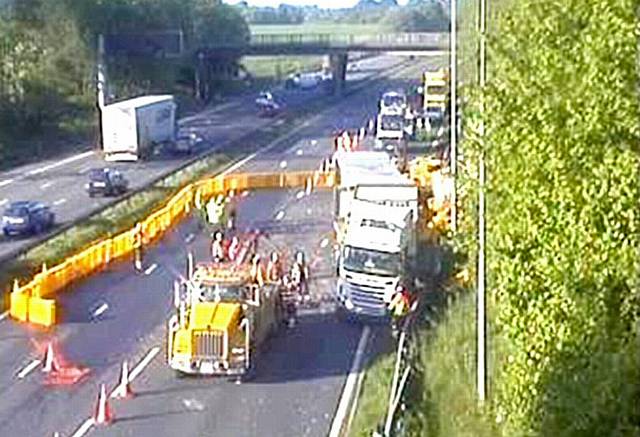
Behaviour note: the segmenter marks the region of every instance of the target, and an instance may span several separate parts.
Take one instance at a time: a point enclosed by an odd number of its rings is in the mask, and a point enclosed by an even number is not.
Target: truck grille
[[[220,331],[204,331],[200,332],[194,332],[193,336],[195,355],[198,358],[208,358],[212,357],[219,358],[224,358],[226,354],[224,343],[224,332]]]
[[[364,310],[369,309],[378,310],[386,307],[386,303],[384,301],[385,291],[382,285],[378,286],[378,285],[373,286],[356,283],[350,283],[350,296],[354,306],[362,308]]]

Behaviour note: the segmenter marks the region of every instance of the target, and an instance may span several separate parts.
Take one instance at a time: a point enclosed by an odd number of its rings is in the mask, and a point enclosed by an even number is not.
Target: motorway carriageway
[[[131,190],[144,186],[157,177],[185,163],[191,157],[157,156],[148,162],[126,163],[106,163],[92,150],[58,160],[49,160],[22,166],[0,173],[0,212],[10,201],[23,200],[41,200],[50,205],[55,213],[58,224],[69,223],[105,206],[112,198],[89,198],[84,188],[90,169],[108,166],[122,170],[129,181]],[[182,127],[192,129],[204,140],[196,152],[202,154],[215,150],[224,151],[231,142],[274,123],[272,119],[258,117],[254,101],[257,94],[240,96],[230,102],[182,119],[180,123]],[[381,72],[401,62],[401,57],[382,56],[359,61],[363,71],[348,73],[349,87],[370,76]],[[306,103],[323,95],[319,86],[312,90],[275,91],[276,96],[280,95],[286,104],[285,111],[294,112]],[[6,239],[0,233],[0,259],[36,240],[34,237]]]
[[[189,220],[168,234],[162,242],[149,250],[145,259],[146,274],[134,274],[130,262],[123,262],[58,296],[63,321],[49,334],[6,320],[0,322],[0,425],[4,435],[43,436],[58,432],[62,435],[163,436],[251,436],[260,434],[278,436],[324,436],[328,433],[363,330],[361,326],[336,322],[329,299],[332,292],[333,260],[329,234],[331,227],[332,195],[328,192],[316,192],[307,197],[298,190],[247,192],[239,206],[239,227],[259,227],[271,234],[260,247],[264,251],[277,247],[292,252],[297,248],[303,249],[313,265],[312,292],[321,305],[304,311],[299,324],[291,330],[284,329],[258,358],[256,380],[240,385],[218,378],[179,378],[165,364],[165,322],[174,311],[172,285],[175,278],[185,272],[186,251],[194,251],[196,259],[208,259],[208,237],[197,232],[195,223]],[[234,171],[273,171],[284,166],[290,170],[315,169],[331,149],[330,132],[339,127],[357,128],[364,125],[375,109],[378,96],[388,87],[406,85],[399,80],[375,85],[309,120],[308,124],[237,167]],[[88,367],[93,372],[84,383],[66,387],[45,387],[34,344],[56,339],[66,359],[74,364]],[[138,395],[130,400],[110,402],[116,419],[108,428],[91,426],[90,417],[95,406],[99,383],[105,383],[110,391],[117,384],[121,364],[126,359],[136,377],[131,386]],[[373,328],[366,354],[371,358],[390,345],[384,329]],[[417,63],[402,75],[415,79],[424,65]]]

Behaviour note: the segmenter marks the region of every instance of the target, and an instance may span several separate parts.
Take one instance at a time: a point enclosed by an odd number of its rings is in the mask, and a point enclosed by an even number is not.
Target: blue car
[[[54,214],[49,207],[40,202],[34,201],[20,201],[9,204],[2,217],[2,225],[4,236],[31,234],[37,234],[53,227],[55,219]]]

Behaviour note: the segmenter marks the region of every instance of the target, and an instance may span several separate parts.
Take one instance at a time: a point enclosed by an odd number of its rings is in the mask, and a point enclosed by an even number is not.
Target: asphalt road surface
[[[134,274],[131,262],[122,262],[58,296],[62,322],[50,332],[43,332],[6,319],[0,322],[0,427],[3,435],[42,436],[58,432],[62,435],[165,436],[325,436],[328,432],[363,329],[360,325],[340,323],[335,318],[331,301],[333,274],[332,246],[328,238],[331,227],[332,195],[328,192],[315,192],[307,197],[298,190],[246,192],[238,206],[239,229],[261,228],[270,235],[262,240],[261,249],[266,255],[274,247],[291,254],[298,248],[304,250],[311,263],[313,280],[311,289],[318,306],[303,310],[299,324],[292,329],[283,329],[258,356],[256,380],[240,385],[218,378],[179,378],[165,364],[165,322],[174,311],[172,287],[174,279],[185,272],[186,253],[191,250],[197,259],[207,259],[208,235],[198,232],[196,223],[191,219],[176,228],[145,254],[145,274]],[[362,126],[375,110],[378,97],[387,87],[406,84],[398,79],[390,79],[384,83],[374,85],[310,119],[307,126],[239,167],[236,171],[274,171],[285,163],[289,170],[314,169],[331,152],[330,134],[337,127],[356,129]],[[90,417],[95,406],[99,384],[105,383],[110,391],[117,384],[121,363],[126,360],[135,376],[132,386],[137,396],[129,400],[110,402],[116,421],[107,427],[91,426]],[[90,369],[91,373],[81,382],[67,386],[47,386],[38,360],[42,360],[42,345],[54,340],[60,353],[70,363]],[[377,327],[367,348],[370,358],[390,345],[384,329]],[[415,81],[427,60],[403,73]]]
[[[48,160],[15,168],[8,171],[0,172],[0,211],[13,200],[40,200],[50,205],[56,216],[56,221],[60,225],[88,215],[104,207],[112,199],[108,198],[89,198],[84,187],[88,179],[89,169],[109,166],[121,170],[130,182],[130,188],[134,189],[142,187],[163,174],[183,164],[192,157],[168,156],[157,156],[148,162],[126,163],[106,163],[93,151],[89,151],[55,160]],[[257,95],[243,95],[228,103],[180,120],[181,127],[193,130],[203,141],[195,152],[201,154],[216,150],[225,150],[231,142],[274,123],[271,119],[258,117],[254,101]],[[358,72],[349,73],[347,78],[351,86],[400,62],[401,58],[390,56],[382,56],[358,61],[361,68]],[[292,112],[325,93],[318,87],[311,90],[279,91],[274,94],[287,105],[285,111]],[[18,237],[6,238],[0,235],[0,259],[33,242],[38,237]]]

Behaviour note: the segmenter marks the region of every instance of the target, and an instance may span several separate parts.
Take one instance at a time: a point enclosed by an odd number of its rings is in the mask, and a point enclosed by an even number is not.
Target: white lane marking
[[[257,156],[258,152],[256,152],[239,161],[234,164],[227,169],[220,173],[220,176],[224,176],[234,171],[249,161],[253,159]]]
[[[245,197],[249,196],[250,193],[249,190],[246,190],[241,193],[241,197]]]
[[[7,310],[1,314],[0,315],[0,321],[4,320],[5,319],[9,316],[9,310]]]
[[[14,179],[8,179],[0,181],[0,187],[10,184],[14,182]]]
[[[195,399],[191,398],[193,399],[183,399],[182,402],[184,405],[188,410],[197,411],[203,411],[204,409],[204,405],[200,402]]]
[[[196,234],[190,233],[185,237],[185,243],[191,243],[194,239]]]
[[[314,139],[315,140],[311,140],[311,145],[313,146],[317,145],[318,141]]]
[[[370,330],[369,326],[365,326],[362,331],[356,351],[355,357],[345,383],[338,407],[331,426],[329,437],[339,437],[346,417],[356,383],[360,373],[362,371],[361,366],[368,339],[370,335]]]
[[[93,151],[88,151],[68,158],[63,160],[28,172],[28,175],[34,175],[42,173],[57,167],[65,165],[69,163],[74,162],[87,157],[95,155]]]
[[[305,196],[305,192],[303,191],[299,191],[296,196],[296,197],[299,201],[301,199]]]
[[[74,433],[71,437],[81,437],[85,435],[91,428],[94,424],[94,419],[92,418],[88,418]]]
[[[97,317],[104,313],[109,307],[107,303],[103,303],[100,307],[95,310],[93,314],[94,317]]]
[[[54,207],[55,206],[58,206],[67,202],[67,200],[66,198],[62,198],[53,202]]]
[[[89,171],[92,167],[93,166],[88,166],[84,167],[78,171],[78,174],[83,174]]]
[[[145,275],[150,275],[156,270],[158,266],[157,263],[154,263],[150,266],[144,271]]]
[[[129,381],[133,381],[144,369],[155,357],[160,351],[160,347],[157,346],[152,348],[144,358],[143,360],[139,362],[136,366],[131,372],[129,376]]]
[[[325,238],[321,241],[320,246],[322,248],[324,248],[328,246],[329,242],[328,238]]]
[[[279,166],[280,166],[281,169],[285,169],[287,166],[287,162],[288,161],[284,160],[282,161],[281,161]]]
[[[17,374],[17,378],[19,379],[23,379],[24,378],[30,373],[39,365],[41,364],[41,360],[35,358],[32,362],[25,367]]]
[[[45,189],[49,187],[54,183],[50,181],[48,181],[46,182],[40,186],[41,189]]]
[[[285,213],[282,209],[281,211],[279,211],[275,218],[277,220],[282,220],[280,219],[284,218]]]
[[[5,198],[5,199],[0,200],[0,206],[4,205],[4,204],[8,203],[9,199]]]
[[[298,149],[296,152],[296,155],[299,156],[303,155],[303,151],[302,149]]]
[[[311,215],[312,213],[312,209],[310,208],[309,207],[306,211],[307,215]]]

